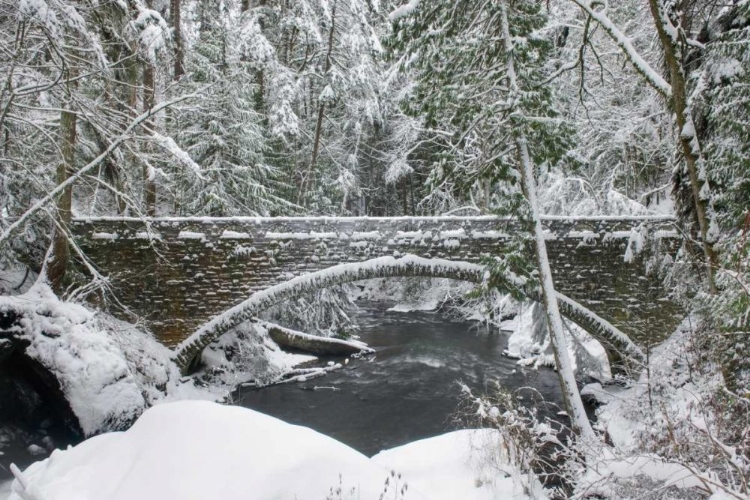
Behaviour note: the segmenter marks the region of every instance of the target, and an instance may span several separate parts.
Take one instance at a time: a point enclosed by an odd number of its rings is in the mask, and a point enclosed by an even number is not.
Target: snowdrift
[[[341,487],[341,498],[377,499],[383,491],[390,472],[360,453],[334,440],[305,427],[295,426],[251,410],[208,402],[186,401],[158,405],[148,410],[128,431],[100,435],[66,451],[56,451],[47,460],[34,464],[23,473],[23,481],[27,483],[27,497],[23,496],[19,480],[14,483],[10,500],[23,500],[28,497],[50,500],[131,500],[135,499],[184,500],[220,499],[224,500],[271,499],[322,500]],[[408,491],[408,499],[426,499],[415,491]]]
[[[523,475],[514,467],[509,464],[505,456],[500,433],[493,429],[478,429],[457,431],[407,444],[375,455],[371,460],[392,470],[399,471],[409,484],[432,499],[465,500],[526,499],[528,494],[537,499],[547,498],[542,486],[534,475]]]
[[[492,498],[526,499],[528,490],[545,499],[538,483],[504,463],[498,434],[493,430],[459,431],[413,443],[384,452],[371,459],[341,443],[307,428],[293,425],[248,409],[202,401],[182,401],[158,405],[146,411],[128,431],[99,435],[65,451],[56,451],[47,459],[32,465],[14,482],[9,500],[151,500],[200,500],[211,499],[234,500],[326,500],[374,500],[381,498],[451,500],[488,500]]]

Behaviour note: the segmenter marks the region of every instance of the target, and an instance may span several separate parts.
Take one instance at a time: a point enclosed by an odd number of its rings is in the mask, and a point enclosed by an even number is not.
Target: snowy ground
[[[539,495],[543,494],[539,485],[502,461],[497,434],[490,430],[456,432],[417,442],[384,452],[371,459],[334,440],[307,428],[293,425],[248,409],[206,402],[186,401],[156,406],[148,411],[127,431],[96,436],[71,449],[54,452],[50,458],[34,464],[18,475],[9,500],[132,500],[249,499],[294,499],[298,500],[399,498],[445,500],[526,499],[529,486]],[[492,452],[495,461],[485,458]]]
[[[734,473],[750,469],[742,450],[722,444],[721,429],[726,429],[721,408],[715,405],[715,395],[723,386],[721,374],[714,370],[704,371],[695,368],[696,351],[693,346],[693,329],[699,320],[688,316],[670,337],[651,352],[648,370],[644,369],[639,379],[631,382],[627,387],[610,386],[604,387],[597,383],[584,386],[582,394],[595,398],[603,405],[598,408],[596,428],[614,445],[592,455],[593,464],[577,481],[576,490],[604,495],[610,498],[621,498],[626,491],[632,498],[675,498],[748,499],[746,492],[742,492],[742,481]]]
[[[546,498],[543,488],[535,477],[521,474],[516,468],[508,464],[499,433],[491,429],[457,431],[407,444],[375,455],[372,460],[391,470],[399,471],[410,485],[434,499],[490,500],[498,499],[542,498]]]

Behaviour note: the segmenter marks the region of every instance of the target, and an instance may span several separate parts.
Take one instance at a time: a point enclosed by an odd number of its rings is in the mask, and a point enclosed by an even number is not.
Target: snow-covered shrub
[[[348,337],[358,329],[357,321],[348,314],[355,306],[349,297],[346,286],[324,289],[320,290],[311,295],[304,296],[297,299],[285,302],[263,313],[263,318],[276,323],[298,330],[325,336]]]
[[[211,344],[203,351],[202,360],[206,367],[203,372],[202,379],[212,385],[235,387],[240,384],[251,382],[259,387],[279,381],[282,376],[298,364],[317,359],[313,356],[287,353],[283,351],[270,339],[267,329],[263,325],[253,322],[244,322]]]
[[[499,431],[500,439],[495,440],[490,448],[481,449],[484,464],[511,474],[519,474],[526,493],[530,498],[546,498],[550,491],[545,491],[539,480],[551,484],[560,483],[559,471],[561,462],[558,455],[567,449],[561,440],[565,427],[558,422],[552,422],[540,416],[539,408],[545,404],[541,397],[533,405],[521,403],[522,397],[535,399],[532,391],[520,390],[512,391],[496,383],[486,394],[476,395],[466,386],[462,385],[462,399],[454,418],[460,425],[472,428],[491,428]]]
[[[695,489],[704,493],[729,492],[737,499],[747,495],[750,476],[750,401],[726,390],[721,372],[705,333],[711,330],[709,325],[690,316],[680,326],[673,336],[653,351],[640,379],[630,387],[604,396],[606,404],[597,411],[599,429],[605,433],[614,446],[613,456],[600,458],[603,464],[613,470],[624,467],[619,479],[602,474],[594,480],[583,478],[588,486],[605,484],[611,499],[626,496],[646,498],[696,498]],[[642,472],[624,464],[645,458],[672,470],[672,478],[660,478],[655,466],[646,466]]]

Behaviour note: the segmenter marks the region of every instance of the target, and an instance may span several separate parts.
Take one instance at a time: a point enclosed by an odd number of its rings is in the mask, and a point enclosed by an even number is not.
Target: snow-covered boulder
[[[48,286],[38,283],[23,295],[0,297],[0,314],[4,319],[0,332],[0,337],[11,344],[16,355],[23,357],[25,363],[31,364],[44,385],[44,392],[58,394],[67,405],[77,421],[80,430],[86,437],[109,430],[126,428],[156,399],[161,396],[169,381],[179,377],[170,359],[169,351],[148,335],[129,325],[76,304],[60,301]]]
[[[305,427],[295,426],[274,418],[245,408],[198,401],[183,401],[158,405],[145,412],[129,430],[96,436],[71,449],[54,452],[49,459],[31,465],[14,484],[10,500],[37,498],[49,500],[192,500],[219,499],[223,500],[272,499],[286,500],[363,499],[378,499],[386,486],[389,471],[347,446]],[[410,488],[404,498],[417,500],[427,498]],[[26,486],[26,497],[22,493],[22,481]],[[392,489],[389,498],[397,498]]]

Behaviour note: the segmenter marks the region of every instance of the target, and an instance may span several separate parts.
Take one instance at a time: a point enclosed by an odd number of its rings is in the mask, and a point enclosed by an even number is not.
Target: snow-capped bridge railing
[[[519,230],[516,220],[491,216],[446,217],[342,218],[319,217],[279,218],[161,218],[144,220],[133,218],[94,218],[73,220],[72,231],[80,247],[102,274],[108,277],[120,303],[139,316],[166,345],[175,346],[206,322],[254,293],[299,276],[349,262],[360,262],[377,257],[411,255],[480,264],[483,257],[500,254],[510,235]],[[665,334],[674,328],[676,312],[660,282],[646,272],[646,258],[651,250],[632,256],[645,240],[643,230],[656,237],[653,246],[671,249],[678,240],[670,219],[665,217],[548,217],[543,221],[549,234],[548,249],[557,291],[589,308],[638,341]]]
[[[253,294],[246,300],[212,319],[176,347],[174,358],[182,373],[187,373],[199,360],[203,350],[222,335],[241,323],[278,304],[322,289],[368,279],[399,277],[445,278],[481,284],[486,280],[486,273],[483,265],[440,259],[429,259],[407,255],[399,258],[382,257],[371,259],[364,262],[340,264],[327,269],[302,275]],[[558,293],[558,301],[562,314],[586,330],[605,347],[611,362],[617,363],[623,358],[642,362],[645,358],[641,349],[624,334],[608,322],[568,297]],[[529,288],[523,292],[529,299],[539,301],[542,296],[537,288]],[[507,283],[508,288],[518,286],[513,283]]]

